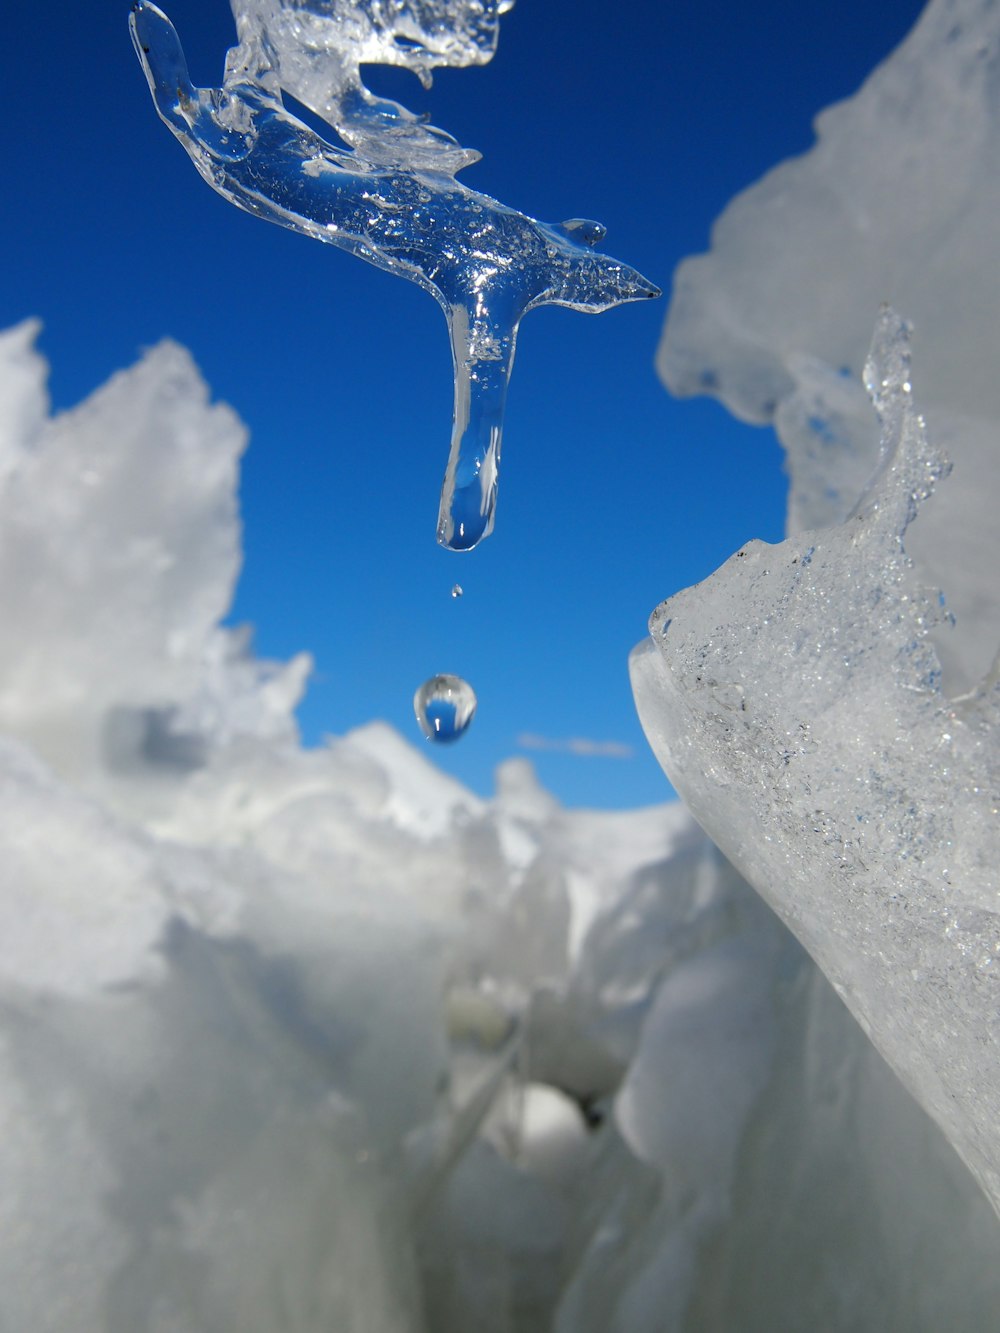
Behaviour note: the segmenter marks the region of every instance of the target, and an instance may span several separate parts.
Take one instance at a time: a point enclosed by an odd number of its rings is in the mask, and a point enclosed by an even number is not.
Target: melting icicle
[[[579,218],[553,225],[539,222],[459,184],[454,174],[480,156],[399,105],[373,96],[361,82],[361,62],[405,66],[429,86],[435,66],[485,64],[495,51],[499,16],[510,0],[414,0],[383,7],[374,0],[231,0],[241,44],[229,52],[221,89],[197,89],[191,84],[177,34],[164,13],[146,0],[133,5],[130,30],[159,114],[184,145],[202,176],[222,195],[245,210],[347,250],[377,266],[418,283],[438,300],[448,320],[456,375],[452,446],[442,489],[437,534],[445,548],[468,551],[493,528],[504,411],[520,319],[531,309],[550,303],[592,313],[660,293],[637,271],[592,249],[605,235],[601,224]],[[283,90],[326,121],[349,150],[326,141],[284,109]]]
[[[468,729],[476,710],[477,700],[472,687],[461,677],[451,674],[439,674],[425,681],[416,692],[414,698],[414,709],[417,720],[425,736],[436,742],[448,742],[456,740]]]

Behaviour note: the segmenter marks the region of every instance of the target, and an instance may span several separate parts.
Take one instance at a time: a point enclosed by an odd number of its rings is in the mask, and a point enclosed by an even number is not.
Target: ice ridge
[[[632,654],[633,682],[640,714],[654,750],[703,827],[803,942],[888,1061],[948,1135],[1000,1209],[1000,1050],[996,1016],[1000,982],[1000,922],[995,874],[1000,860],[997,668],[963,698],[947,698],[931,633],[950,624],[944,595],[920,585],[903,538],[947,469],[914,403],[907,325],[887,309],[880,318],[865,374],[881,424],[881,461],[866,492],[842,525],[797,534],[779,545],[749,542],[706,582],[666,600],[651,616],[650,641]]]

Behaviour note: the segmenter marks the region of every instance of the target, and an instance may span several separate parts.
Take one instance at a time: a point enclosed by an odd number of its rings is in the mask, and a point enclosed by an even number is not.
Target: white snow
[[[0,1179],[0,1326],[56,1333],[136,1333],[137,1329],[248,1333],[593,1330],[682,1327],[684,1308],[735,1275],[716,1258],[740,1226],[752,1230],[760,1270],[783,1261],[752,1220],[779,1206],[795,1218],[806,1200],[771,1171],[754,1187],[754,1118],[765,1100],[792,1124],[816,1098],[788,1068],[803,1014],[830,1014],[823,1058],[858,1063],[820,1147],[808,1135],[781,1167],[842,1176],[846,1155],[866,1162],[849,1180],[902,1218],[910,1240],[948,1231],[919,1291],[968,1291],[970,1271],[1000,1273],[1000,1245],[971,1183],[794,945],[678,806],[612,813],[561,810],[522,758],[502,766],[493,802],[473,798],[380,723],[308,752],[299,747],[291,712],[308,665],[256,662],[246,632],[218,630],[238,564],[235,463],[244,435],[230,410],[213,406],[186,353],[160,347],[75,411],[50,422],[32,325],[0,339],[7,471],[0,497],[0,587],[11,596],[0,670],[3,740],[0,746]],[[874,1309],[910,1268],[892,1227],[867,1237],[861,1299]],[[849,1255],[854,1219],[835,1208],[815,1221],[815,1249]],[[888,1122],[907,1143],[902,1167],[888,1180],[870,1144]],[[963,1327],[979,1329],[998,1290],[982,1280]],[[827,1328],[856,1328],[857,1304],[846,1303]],[[123,558],[140,507],[144,545]],[[29,569],[37,596],[19,599],[15,578]],[[747,1301],[738,1283],[719,1318]],[[857,1104],[871,1086],[890,1106]],[[164,485],[135,498],[148,473]],[[940,1327],[918,1310],[909,1328]]]

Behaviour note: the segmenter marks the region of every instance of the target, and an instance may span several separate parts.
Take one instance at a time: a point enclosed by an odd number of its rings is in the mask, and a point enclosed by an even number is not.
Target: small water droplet
[[[463,588],[457,583],[451,588],[451,595],[454,600],[463,596]]]
[[[461,677],[451,674],[440,674],[430,678],[421,685],[414,695],[414,709],[417,720],[425,736],[436,742],[449,742],[458,739],[468,727],[475,713],[477,701],[473,688]]]

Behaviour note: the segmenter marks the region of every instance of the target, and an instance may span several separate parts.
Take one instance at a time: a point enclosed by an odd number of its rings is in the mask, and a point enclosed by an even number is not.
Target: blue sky
[[[477,551],[455,555],[435,545],[437,495],[449,445],[452,389],[449,344],[441,311],[423,291],[343,253],[242,214],[208,189],[154,111],[127,35],[128,3],[51,1],[43,6],[16,4],[5,17],[7,116],[3,161],[1,325],[41,315],[55,408],[66,408],[166,334],[189,346],[216,396],[232,403],[252,431],[242,483],[246,560],[232,619],[254,622],[258,653],[279,658],[310,649],[317,671],[299,718],[308,743],[380,716],[421,745],[410,700],[423,678],[441,671],[463,674],[477,690],[480,711],[465,738],[432,757],[479,792],[490,792],[494,765],[511,754],[530,753],[544,782],[568,805],[629,806],[665,799],[670,789],[643,741],[629,691],[625,660],[658,600],[705,577],[749,537],[781,538],[785,490],[779,449],[769,432],[741,426],[710,401],[673,402],[651,368],[677,261],[707,247],[710,224],[730,198],[782,158],[809,148],[814,113],[850,93],[907,32],[922,7],[916,0],[821,0],[806,6],[779,0],[643,0],[622,8],[579,0],[522,0],[502,22],[499,52],[488,68],[440,72],[429,94],[405,74],[387,89],[485,157],[461,176],[465,183],[546,221],[593,216],[609,228],[604,248],[665,288],[665,299],[593,317],[548,307],[523,324],[508,406],[496,531]],[[233,31],[227,0],[164,0],[185,45],[195,83],[217,85]],[[524,749],[524,735],[560,743],[576,737],[632,749],[631,758]]]

